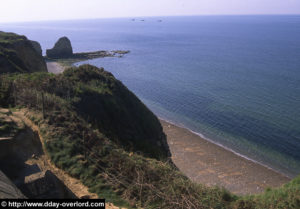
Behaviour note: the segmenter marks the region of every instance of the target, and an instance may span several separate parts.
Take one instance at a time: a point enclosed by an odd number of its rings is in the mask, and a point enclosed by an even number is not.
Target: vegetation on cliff
[[[161,125],[155,115],[131,92],[109,72],[90,65],[84,65],[67,69],[64,73],[56,75],[44,72],[7,74],[0,75],[0,107],[26,108],[27,112],[26,116],[39,127],[44,140],[44,144],[48,155],[54,164],[80,180],[100,197],[116,204],[134,208],[138,207],[149,208],[238,208],[242,209],[267,208],[300,208],[300,176],[281,188],[267,190],[264,194],[251,196],[239,197],[217,187],[208,187],[193,183],[168,161],[169,151]],[[21,50],[16,52],[14,47],[28,43],[25,37],[5,33],[0,35],[0,72],[28,72],[33,72],[25,67],[25,60],[30,60],[34,49],[31,45]],[[8,137],[11,131],[17,132],[18,130],[15,124],[5,120],[1,116],[0,127]],[[39,68],[41,72],[44,71],[37,62],[33,69]]]
[[[31,41],[26,38],[25,36],[21,36],[13,33],[6,33],[0,31],[0,73],[10,73],[19,72],[23,73],[26,72],[47,72],[47,68],[44,60],[42,56],[36,50],[33,45]]]
[[[59,167],[65,170],[71,175],[78,178],[94,192],[110,201],[120,205],[126,205],[131,207],[158,208],[295,208],[299,206],[300,185],[299,178],[279,189],[269,190],[262,195],[242,197],[237,197],[222,189],[215,187],[210,188],[193,183],[182,174],[167,161],[168,149],[162,145],[165,140],[160,124],[156,118],[121,82],[116,80],[111,73],[105,71],[89,65],[85,65],[78,68],[71,68],[59,75],[44,73],[0,75],[0,105],[4,106],[15,105],[19,107],[26,107],[29,111],[27,116],[40,127],[48,154],[53,162]]]
[[[67,171],[73,176],[81,179],[94,192],[98,193],[100,197],[105,197],[109,201],[120,203],[119,197],[129,202],[131,206],[137,205],[148,208],[175,208],[179,205],[192,204],[199,208],[203,207],[224,208],[227,203],[227,192],[216,188],[209,188],[191,183],[183,174],[166,161],[169,153],[167,148],[164,144],[165,140],[159,121],[132,93],[109,73],[101,69],[89,65],[85,65],[78,68],[71,68],[59,75],[43,73],[4,75],[0,77],[0,87],[2,94],[0,102],[2,106],[15,105],[21,107],[26,107],[31,111],[38,114],[28,114],[29,118],[36,122],[44,136],[46,148],[51,159],[57,166]]]
[[[158,158],[166,158],[169,154],[165,136],[163,133],[161,125],[155,115],[147,109],[145,105],[120,82],[114,78],[112,74],[101,69],[89,65],[85,65],[78,68],[71,68],[67,70],[62,74],[55,76],[47,73],[25,74],[18,74],[2,80],[1,99],[0,104],[8,106],[10,104],[36,106],[41,100],[41,94],[44,94],[44,110],[46,115],[52,113],[61,101],[65,102],[58,108],[62,108],[67,105],[81,117],[91,123],[104,134],[118,144],[120,144],[130,151],[137,149],[149,156]],[[10,88],[12,94],[7,93]],[[9,81],[14,78],[14,83]]]

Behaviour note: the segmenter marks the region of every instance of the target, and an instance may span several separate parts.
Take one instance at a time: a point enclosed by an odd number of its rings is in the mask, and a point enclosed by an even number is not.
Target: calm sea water
[[[141,99],[146,105],[160,117],[187,128],[213,141],[231,149],[236,152],[286,174],[292,177],[300,173],[300,16],[205,16],[201,17],[176,17],[144,18],[145,21],[126,19],[112,19],[45,22],[0,24],[0,30],[10,31],[25,35],[29,38],[40,42],[44,50],[51,47],[60,36],[68,36],[71,40],[75,52],[99,50],[130,50],[131,53],[122,58],[109,58],[89,60],[81,63],[89,63],[97,66],[101,66],[110,71]]]

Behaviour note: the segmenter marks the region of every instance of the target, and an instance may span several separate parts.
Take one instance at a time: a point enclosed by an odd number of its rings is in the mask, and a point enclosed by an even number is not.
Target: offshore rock
[[[50,49],[46,50],[46,54],[48,58],[65,58],[72,57],[73,55],[73,51],[70,40],[66,37],[62,37],[57,41],[52,49]]]

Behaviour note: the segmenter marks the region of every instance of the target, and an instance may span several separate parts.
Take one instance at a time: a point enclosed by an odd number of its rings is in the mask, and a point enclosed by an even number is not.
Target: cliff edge
[[[13,33],[0,32],[0,73],[14,73],[18,72],[20,73],[43,72],[47,72],[47,68],[44,59],[41,54],[37,52],[33,45],[31,41],[26,38],[25,36],[21,36]]]

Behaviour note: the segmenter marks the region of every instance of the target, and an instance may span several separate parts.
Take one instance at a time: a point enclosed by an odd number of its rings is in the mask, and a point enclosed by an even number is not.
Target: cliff
[[[89,65],[84,65],[77,68],[76,67],[65,70],[64,73],[55,76],[48,74],[16,75],[13,89],[15,93],[9,92],[9,88],[10,84],[4,81],[0,85],[0,104],[4,105],[9,105],[9,103],[15,103],[22,106],[27,104],[31,105],[35,105],[38,94],[42,93],[60,99],[56,102],[54,98],[50,101],[44,103],[49,104],[49,108],[53,108],[52,105],[57,106],[62,100],[66,102],[58,108],[68,107],[79,116],[93,123],[99,130],[103,134],[128,150],[139,151],[150,157],[161,158],[165,158],[169,155],[169,151],[165,136],[163,132],[161,124],[157,118],[141,101],[110,73],[102,69]],[[52,113],[52,109],[50,109],[49,115]]]
[[[25,36],[21,36],[13,33],[0,32],[0,73],[9,73],[22,72],[20,73],[29,72],[47,72],[47,68],[44,60],[41,54],[36,51],[33,45]]]
[[[106,71],[102,68],[98,69],[99,68],[89,65],[83,65],[77,68],[76,67],[66,70],[63,74],[64,82],[71,84],[71,88],[67,86],[65,88],[69,92],[73,92],[69,95],[79,98],[72,103],[79,115],[91,121],[95,121],[98,129],[108,137],[128,148],[133,150],[142,151],[149,156],[156,157],[166,157],[169,155],[169,151],[165,136],[160,123],[156,116],[130,91],[110,73]],[[74,85],[79,85],[82,90],[76,93],[74,90]]]

